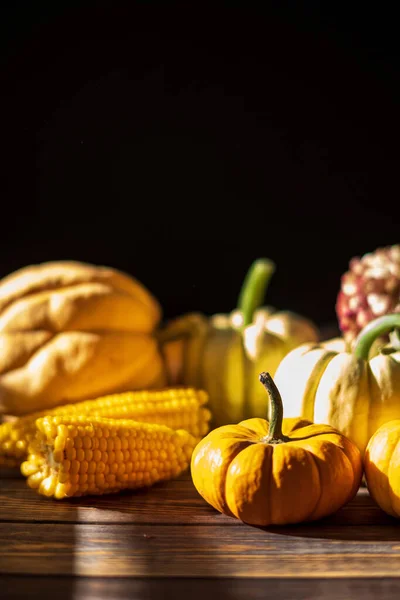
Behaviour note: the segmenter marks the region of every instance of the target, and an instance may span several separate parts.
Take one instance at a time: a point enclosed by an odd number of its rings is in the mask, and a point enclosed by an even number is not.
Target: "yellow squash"
[[[395,420],[384,424],[376,431],[369,441],[364,458],[364,464],[365,476],[368,488],[371,495],[378,505],[388,514],[395,517],[400,518],[400,420]]]
[[[349,440],[329,425],[315,425],[303,419],[283,419],[283,407],[279,392],[269,373],[261,373],[260,379],[270,395],[271,409],[271,422],[258,418],[246,420],[236,425],[226,425],[212,431],[196,446],[191,459],[191,472],[194,485],[202,497],[219,512],[236,517],[249,524],[262,526],[287,524],[320,519],[334,512],[353,498],[359,487],[362,474],[362,463],[359,449]]]
[[[187,314],[169,323],[158,333],[166,361],[170,385],[182,384],[206,390],[209,395],[214,427],[248,418],[265,415],[265,401],[259,385],[255,384],[259,372],[266,369],[273,375],[283,357],[291,350],[304,341],[318,341],[318,330],[310,320],[289,311],[277,312],[269,307],[261,307],[267,284],[275,269],[274,263],[266,259],[261,259],[254,262],[248,272],[241,290],[237,309],[230,314],[216,314],[210,318],[198,313]]]
[[[23,268],[0,280],[0,413],[20,415],[114,392],[138,389],[160,387],[166,383],[164,363],[153,333],[161,318],[161,309],[158,302],[143,285],[131,276],[111,268],[70,261],[55,261]]]
[[[286,415],[290,417],[302,417],[317,423],[328,423],[354,441],[363,453],[370,438],[380,425],[393,419],[400,418],[400,354],[395,336],[391,346],[385,346],[371,356],[371,348],[377,338],[384,335],[400,326],[400,313],[381,317],[369,323],[359,334],[353,352],[345,351],[344,341],[334,340],[320,344],[303,344],[288,354],[281,362],[275,374],[275,381],[281,392],[285,407]]]

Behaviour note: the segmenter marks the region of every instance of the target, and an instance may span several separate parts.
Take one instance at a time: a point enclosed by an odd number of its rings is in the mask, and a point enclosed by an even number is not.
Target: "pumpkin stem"
[[[354,355],[358,358],[364,360],[368,360],[370,350],[373,343],[379,336],[387,334],[393,330],[400,327],[400,313],[396,313],[377,318],[369,323],[359,334],[355,342],[354,351]]]
[[[254,312],[263,302],[268,283],[275,270],[275,264],[270,259],[262,258],[254,261],[250,267],[245,277],[240,293],[238,301],[238,308],[242,315],[243,319],[243,327],[247,326],[252,322]]]
[[[290,439],[282,434],[283,410],[283,402],[279,391],[270,374],[266,372],[262,372],[259,376],[259,379],[267,391],[270,399],[270,408],[271,416],[269,424],[269,434],[264,438],[264,442],[269,443],[282,443]]]

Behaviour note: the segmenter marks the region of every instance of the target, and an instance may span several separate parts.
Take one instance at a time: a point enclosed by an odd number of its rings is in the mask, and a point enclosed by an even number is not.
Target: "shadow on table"
[[[400,524],[394,518],[392,521],[392,527],[388,526],[384,528],[380,526],[361,526],[357,525],[351,526],[343,526],[339,527],[326,524],[322,521],[317,522],[311,525],[303,524],[290,526],[259,528],[265,531],[273,534],[298,538],[322,539],[327,540],[363,542],[363,541],[384,542],[396,542],[400,541]]]
[[[388,515],[376,505],[367,493],[360,496],[334,514],[318,521],[284,526],[272,526],[258,529],[271,533],[290,537],[345,541],[370,541],[377,542],[400,541],[400,521]]]
[[[18,468],[10,468],[0,467],[0,542],[2,550],[0,558],[0,596],[2,600],[13,600],[31,598],[49,598],[57,596],[57,600],[70,600],[76,597],[75,591],[76,581],[75,577],[76,571],[75,567],[77,510],[73,507],[57,503],[40,495],[28,488]],[[55,581],[59,580],[61,575],[62,583],[54,596]]]
[[[263,528],[268,532],[287,536],[307,538],[356,541],[371,541],[375,542],[400,541],[400,520],[391,517],[380,508],[371,497],[366,486],[362,484],[355,498],[334,514],[315,522],[282,527],[273,527]],[[376,482],[378,477],[380,485],[384,489],[388,487],[387,477],[375,471],[374,475]]]
[[[160,482],[148,489],[119,492],[117,499],[110,495],[99,498],[96,502],[97,523],[93,528],[92,548],[88,547],[88,552],[96,551],[96,537],[104,540],[103,553],[98,553],[96,577],[107,577],[96,583],[90,578],[78,581],[79,597],[102,599],[107,590],[119,598],[137,598],[141,600],[161,599],[166,600],[195,599],[210,595],[219,600],[234,600],[238,598],[248,598],[247,592],[250,588],[244,580],[241,584],[239,593],[231,570],[228,577],[221,570],[221,526],[227,519],[217,513],[193,490],[189,487],[186,473],[181,481]],[[82,514],[90,508],[93,498],[87,497],[69,501],[70,505],[77,504]],[[225,551],[234,559],[236,551],[231,540]],[[237,529],[238,523],[233,523],[225,529]],[[105,570],[101,574],[102,564]],[[115,577],[109,576],[114,571]],[[88,520],[91,515],[86,512]]]

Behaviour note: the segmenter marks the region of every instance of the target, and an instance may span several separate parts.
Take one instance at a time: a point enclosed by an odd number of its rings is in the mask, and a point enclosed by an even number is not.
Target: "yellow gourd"
[[[260,371],[267,370],[273,375],[280,362],[289,351],[306,341],[317,342],[319,335],[317,328],[310,320],[289,311],[276,312],[272,307],[261,307],[268,282],[275,269],[274,263],[266,259],[259,259],[252,264],[243,283],[238,302],[238,309],[229,314],[216,314],[209,318],[199,313],[188,314],[168,323],[158,334],[166,361],[170,385],[182,384],[206,390],[209,395],[214,427],[248,418],[265,415],[265,399],[259,385],[255,384]]]
[[[328,425],[315,425],[304,419],[283,419],[282,399],[269,373],[262,373],[259,378],[269,392],[271,405],[271,419],[269,424],[265,419],[255,418],[243,421],[237,425],[227,425],[213,430],[194,449],[191,462],[191,472],[194,485],[202,497],[218,511],[236,517],[249,524],[262,526],[287,524],[320,519],[334,512],[354,497],[361,483],[362,465],[360,452],[352,442]]]
[[[384,424],[375,432],[368,443],[364,458],[364,464],[365,476],[369,492],[378,505],[388,514],[395,517],[400,518],[400,420],[395,420]]]
[[[132,277],[115,269],[71,261],[55,261],[23,268],[4,278],[0,283],[0,413],[20,415],[114,392],[129,390],[160,387],[166,384],[164,364],[153,333],[161,318],[161,309],[158,302],[142,284]]]
[[[275,374],[275,381],[281,392],[287,417],[302,417],[317,423],[328,423],[354,441],[363,453],[370,438],[383,423],[400,418],[400,353],[396,336],[392,336],[392,344],[383,347],[371,356],[371,348],[377,338],[384,335],[400,326],[400,313],[381,317],[370,322],[359,334],[352,352],[346,350],[342,340],[333,340],[320,344],[303,344],[289,353],[281,362]]]

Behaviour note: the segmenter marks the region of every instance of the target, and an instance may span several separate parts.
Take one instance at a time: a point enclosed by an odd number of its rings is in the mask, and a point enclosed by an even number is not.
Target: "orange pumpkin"
[[[393,420],[382,425],[374,434],[368,443],[364,458],[364,464],[365,476],[369,492],[372,497],[383,510],[390,515],[395,517],[400,518],[400,420]]]
[[[315,425],[303,419],[283,419],[283,408],[281,396],[269,373],[261,373],[260,380],[270,395],[271,417],[270,423],[260,418],[254,418],[243,421],[237,425],[226,425],[211,431],[195,448],[191,462],[191,472],[194,485],[202,497],[219,512],[236,517],[249,524],[261,526],[288,524],[319,519],[333,513],[354,497],[360,485],[362,474],[361,454],[355,444],[329,425]]]

